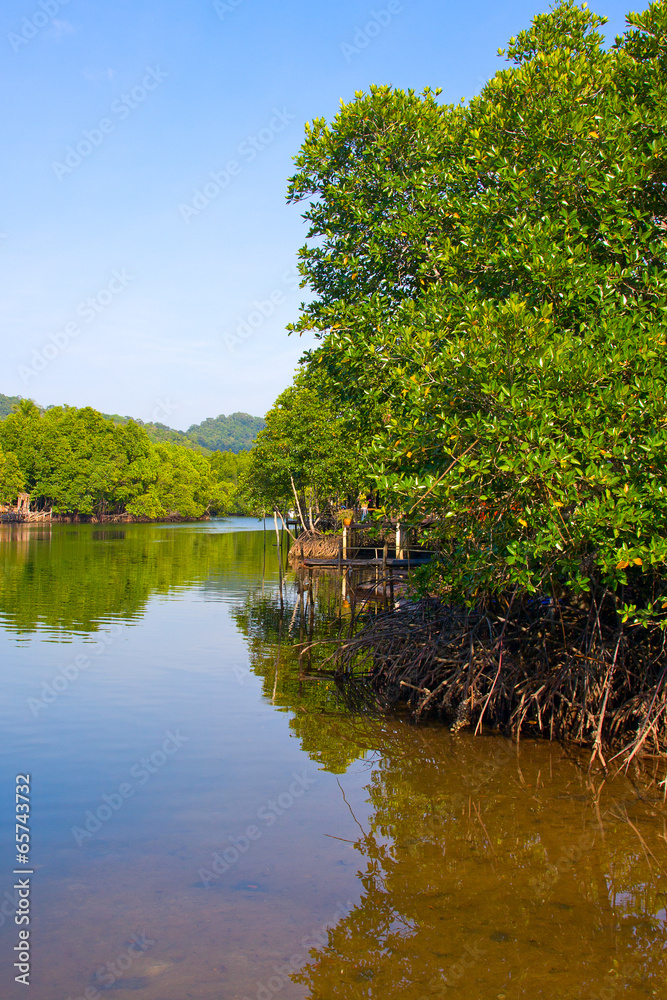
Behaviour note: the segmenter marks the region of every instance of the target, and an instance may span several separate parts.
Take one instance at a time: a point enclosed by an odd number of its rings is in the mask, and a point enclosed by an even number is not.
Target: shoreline
[[[197,518],[180,516],[176,514],[166,516],[162,518],[152,518],[127,514],[115,514],[89,515],[77,513],[73,514],[54,514],[50,512],[35,512],[23,513],[15,511],[4,511],[0,516],[0,524],[19,524],[23,525],[32,524],[94,524],[183,523],[195,523],[211,520],[211,515],[207,514]]]

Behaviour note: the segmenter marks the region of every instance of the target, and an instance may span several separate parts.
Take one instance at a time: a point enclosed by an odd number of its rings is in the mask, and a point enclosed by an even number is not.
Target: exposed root
[[[369,618],[358,633],[343,644],[337,653],[337,674],[340,680],[364,675],[379,700],[387,705],[406,702],[416,720],[434,714],[448,721],[454,731],[470,724],[479,733],[483,725],[519,736],[523,733],[540,733],[552,739],[569,739],[591,746],[591,761],[597,758],[606,767],[604,748],[616,748],[615,760],[626,767],[638,753],[667,754],[667,661],[662,630],[621,624],[611,600],[585,608],[572,603],[526,599],[521,603],[512,599],[492,611],[471,611],[428,600]]]

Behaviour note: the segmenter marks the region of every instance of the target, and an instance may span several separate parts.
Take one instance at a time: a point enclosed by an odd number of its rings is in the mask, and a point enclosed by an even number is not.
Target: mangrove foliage
[[[470,102],[447,106],[432,89],[420,94],[377,85],[344,105],[330,123],[320,118],[308,124],[287,197],[305,205],[309,241],[300,252],[300,272],[312,295],[292,329],[315,332],[320,342],[304,359],[304,372],[356,439],[365,437],[365,469],[383,496],[385,514],[417,526],[430,522],[430,540],[440,556],[417,583],[422,596],[471,613],[451,616],[425,669],[401,678],[417,700],[459,720],[518,728],[524,723],[592,742],[625,741],[627,750],[667,746],[667,662],[664,645],[667,597],[667,5],[663,0],[627,17],[627,30],[608,45],[599,31],[606,19],[570,2],[559,3],[508,42],[507,63]],[[382,643],[376,634],[366,648],[377,653]]]

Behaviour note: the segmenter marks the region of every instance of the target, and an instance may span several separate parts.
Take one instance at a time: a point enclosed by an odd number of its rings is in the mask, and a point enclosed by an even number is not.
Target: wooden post
[[[299,605],[300,609],[299,626],[299,640],[301,644],[303,642],[305,620],[304,605],[304,584],[303,575],[299,580]]]
[[[347,560],[347,526],[343,523],[343,538],[342,542],[343,552],[343,560]]]
[[[276,538],[276,543],[279,573],[280,602],[281,610],[281,616],[284,611],[283,582],[282,551],[281,539],[278,527],[277,516],[275,508],[273,513]]]
[[[313,580],[313,571],[311,567],[309,570],[309,581],[308,585],[310,606],[309,611],[309,634],[308,636],[310,642],[313,636],[314,622],[314,603]]]

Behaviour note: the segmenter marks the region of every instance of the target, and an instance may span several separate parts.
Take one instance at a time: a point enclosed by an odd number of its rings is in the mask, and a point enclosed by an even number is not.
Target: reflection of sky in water
[[[609,887],[614,908],[621,913],[631,913],[635,904],[635,899],[634,894],[626,891],[614,892],[612,884]],[[663,906],[652,912],[647,912],[647,917],[653,917],[659,924],[663,925],[663,929],[667,929],[667,910]],[[658,907],[662,898],[664,900],[667,893],[663,892],[658,894]]]
[[[596,784],[556,745],[524,743],[520,757],[506,740],[451,737],[440,726],[412,727],[397,719],[347,718],[313,682],[300,681],[289,648],[277,659],[267,611],[276,594],[275,550],[268,535],[262,598],[263,533],[214,522],[189,526],[123,526],[124,537],[93,538],[90,526],[56,526],[37,537],[0,538],[4,630],[0,635],[3,695],[0,710],[2,788],[11,790],[16,772],[32,772],[35,940],[33,1000],[67,1000],[103,983],[94,974],[120,957],[129,968],[105,984],[119,996],[136,994],[148,1000],[248,997],[314,998],[405,998],[591,997],[615,963],[635,962],[621,995],[632,1000],[655,995],[665,942],[664,809],[653,787],[642,800],[624,778],[608,781],[595,808]],[[0,929],[2,1000],[25,995],[12,984],[10,953],[16,928],[6,919]],[[12,845],[12,818],[2,809],[0,843]],[[6,849],[0,896],[11,889],[12,856]],[[132,949],[133,933],[153,942],[142,953]],[[285,980],[294,969],[302,969],[303,982]]]

